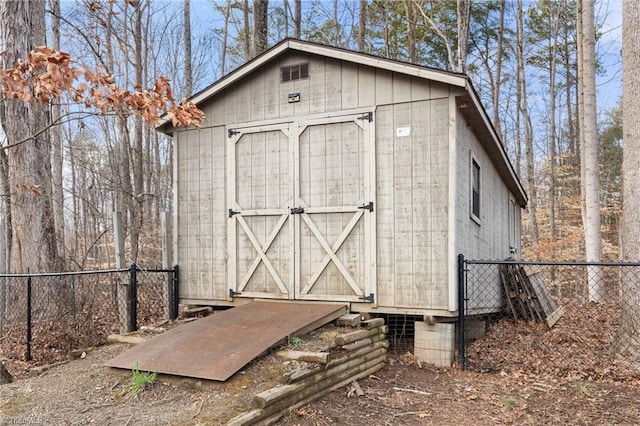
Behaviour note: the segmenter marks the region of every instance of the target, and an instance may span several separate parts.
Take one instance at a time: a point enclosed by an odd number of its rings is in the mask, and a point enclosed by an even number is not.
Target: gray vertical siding
[[[227,126],[246,127],[258,123],[296,122],[308,117],[367,107],[375,112],[376,187],[377,305],[384,313],[384,308],[447,311],[450,306],[451,265],[459,251],[470,257],[503,258],[509,256],[509,193],[474,134],[466,125],[462,116],[450,117],[450,91],[448,85],[375,68],[312,55],[283,54],[201,105],[208,117],[201,130],[177,131],[175,145],[178,164],[176,168],[177,261],[182,271],[181,298],[194,303],[227,299],[229,284],[227,278],[227,241],[228,209],[225,153],[228,148]],[[362,197],[357,186],[349,186],[350,180],[357,180],[362,161],[362,147],[348,145],[354,133],[363,132],[353,122],[310,126],[298,136],[301,150],[301,194],[320,204],[338,196],[328,204],[352,203]],[[238,201],[252,208],[289,207],[283,175],[289,170],[287,151],[280,145],[291,143],[284,133],[276,131],[261,135],[243,136],[236,147]],[[469,218],[470,155],[477,159],[482,168],[482,222],[479,226]],[[292,227],[285,225],[273,248],[274,266],[288,283],[292,262],[288,258]],[[301,229],[302,275],[308,276],[325,253],[302,224]],[[317,218],[318,225],[331,245],[351,217],[351,213],[336,213]],[[364,257],[364,224],[359,222],[341,254],[343,262],[350,263],[348,256]],[[309,62],[309,79],[280,83],[280,66]],[[328,275],[339,276],[331,263],[310,294],[349,293],[349,286],[343,282],[330,289]],[[262,264],[246,288],[252,292],[278,291]],[[265,239],[279,217],[274,216],[270,218],[246,218],[261,240]],[[253,263],[255,256],[249,242],[237,229],[238,252],[246,253],[238,261],[242,269]],[[450,164],[450,124],[455,119],[457,149],[454,164]],[[456,169],[456,204],[449,206],[449,178],[452,168]],[[350,272],[359,279],[364,276],[362,261],[350,264]],[[323,165],[314,161],[334,162],[320,175],[313,169]],[[300,93],[301,102],[287,103],[289,93]],[[447,243],[455,232],[456,253],[451,253]],[[455,230],[449,229],[450,208],[455,210]],[[518,226],[520,209],[516,208]]]

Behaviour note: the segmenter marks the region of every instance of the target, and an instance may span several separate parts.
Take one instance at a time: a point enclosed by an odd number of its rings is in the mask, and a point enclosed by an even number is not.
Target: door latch
[[[373,212],[374,208],[374,204],[371,200],[368,204],[361,206],[358,207],[358,209],[367,210],[371,212]]]
[[[363,300],[365,302],[372,303],[373,305],[374,301],[374,295],[375,294],[371,293],[368,295],[364,295],[359,297],[359,299]]]
[[[363,115],[357,118],[360,120],[367,120],[368,122],[372,122],[373,120],[373,112],[368,112]]]
[[[300,214],[304,213],[304,208],[302,207],[295,207],[290,209],[291,210],[291,214]]]

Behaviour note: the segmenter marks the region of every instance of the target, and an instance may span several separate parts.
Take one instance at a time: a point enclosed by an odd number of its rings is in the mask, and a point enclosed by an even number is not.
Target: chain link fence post
[[[179,312],[179,266],[175,265],[173,268],[172,280],[171,303],[171,319],[174,320],[178,318]]]
[[[137,330],[137,270],[137,266],[134,262],[130,267],[130,274],[129,297],[129,324],[128,331],[132,332]]]
[[[460,368],[464,370],[465,368],[465,307],[465,259],[463,254],[459,254],[458,257],[458,363]]]
[[[26,328],[26,351],[25,358],[27,362],[32,360],[31,350],[32,330],[32,277],[29,275],[27,278],[27,297]],[[28,269],[26,273],[30,273]]]

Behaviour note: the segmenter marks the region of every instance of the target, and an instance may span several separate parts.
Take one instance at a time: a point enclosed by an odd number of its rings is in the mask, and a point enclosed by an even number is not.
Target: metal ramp
[[[133,369],[136,365],[140,370],[196,378],[225,381],[247,364],[271,347],[281,342],[289,336],[303,335],[332,321],[345,313],[348,308],[343,304],[327,304],[296,302],[258,302],[254,301],[177,327],[140,344],[110,360],[105,365],[118,368]]]

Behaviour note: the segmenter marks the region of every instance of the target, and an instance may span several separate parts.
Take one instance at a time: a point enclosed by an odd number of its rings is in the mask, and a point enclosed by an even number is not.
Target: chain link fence
[[[171,269],[144,269],[132,264],[129,269],[119,269],[62,273],[20,274],[0,274],[0,345],[3,355],[8,358],[45,363],[67,359],[72,350],[105,344],[108,334],[137,330],[142,325],[155,325],[167,319],[175,319],[177,315],[178,274],[177,266]]]
[[[544,375],[590,380],[602,379],[623,380],[638,380],[640,376],[640,263],[532,262],[466,260],[460,256],[459,272],[462,312],[459,320],[458,359],[461,367],[482,371]]]

